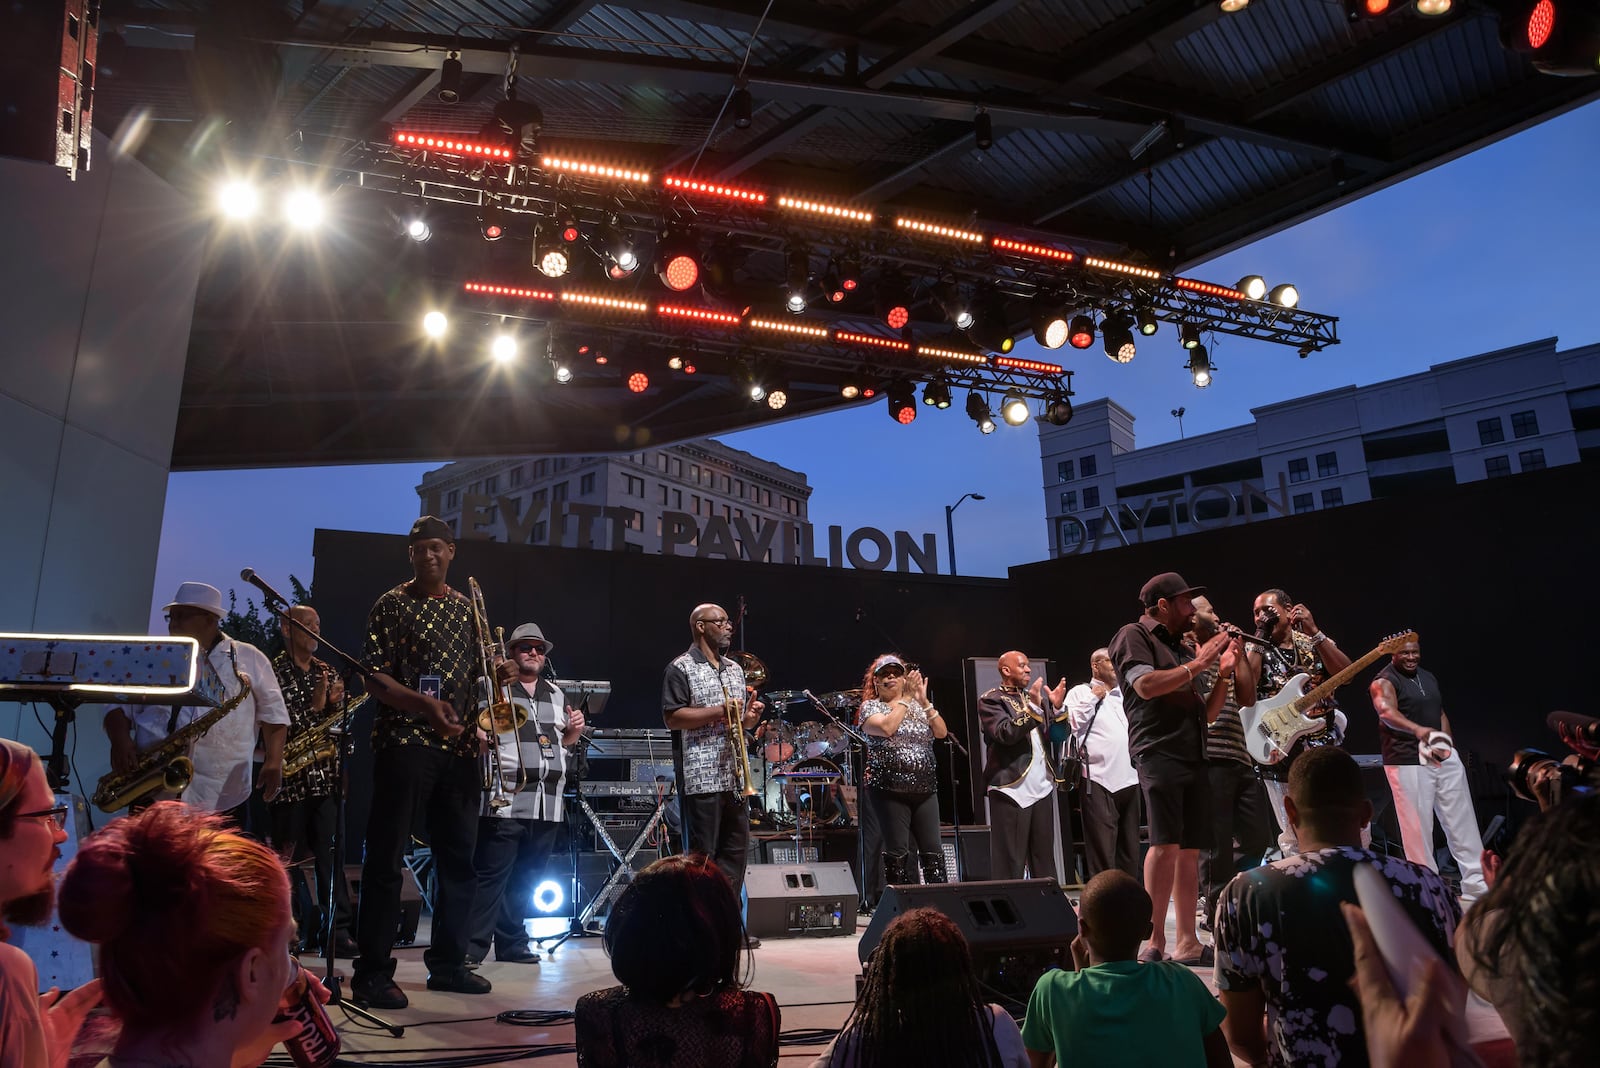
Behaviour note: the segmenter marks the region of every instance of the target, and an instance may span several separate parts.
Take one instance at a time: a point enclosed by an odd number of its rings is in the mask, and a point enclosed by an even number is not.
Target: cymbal
[[[862,697],[862,688],[829,692],[818,696],[818,700],[833,710],[837,711],[842,708],[853,709],[860,704]]]
[[[764,693],[758,696],[768,705],[797,703],[806,700],[804,692],[800,690],[783,690]]]

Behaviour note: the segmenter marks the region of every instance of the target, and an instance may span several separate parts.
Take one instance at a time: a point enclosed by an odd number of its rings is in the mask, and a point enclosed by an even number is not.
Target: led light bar
[[[647,184],[652,180],[649,172],[636,170],[624,167],[554,156],[546,156],[541,158],[541,166],[546,170],[565,172],[606,179]]]
[[[510,160],[513,154],[511,149],[503,147],[438,135],[407,132],[394,132],[392,140],[395,145],[413,148],[421,148],[453,154],[476,156],[491,159]]]
[[[1236,289],[1202,281],[1179,277],[1174,277],[1172,281],[1173,285],[1178,288],[1213,296],[1223,297],[1235,300],[1247,300],[1246,294]]]
[[[830,332],[827,328],[790,321],[781,321],[759,318],[752,318],[748,324],[752,328],[772,330],[794,335],[827,340]]]
[[[979,244],[984,243],[984,237],[981,233],[905,217],[896,217],[895,223],[897,227],[930,236]]]
[[[835,332],[835,340],[840,343],[849,344],[857,344],[880,347],[900,351],[910,351],[911,347],[909,342],[884,337],[876,335],[869,335],[840,330]]]
[[[643,313],[649,312],[649,305],[643,301],[577,292],[563,292],[561,298],[563,302],[613,310]]]
[[[656,306],[657,313],[666,316],[712,323],[737,326],[740,322],[740,317],[734,314],[701,307],[683,306],[663,303]]]
[[[723,198],[751,203],[766,203],[767,195],[761,192],[729,186],[718,183],[674,176],[663,176],[662,181],[663,186],[682,192]]]
[[[1127,274],[1155,281],[1161,280],[1163,276],[1162,272],[1149,268],[1104,259],[1097,257],[1090,256],[1083,259],[1084,266]]]
[[[991,244],[996,250],[1061,262],[1070,262],[1076,258],[1074,253],[1067,250],[1020,241],[1004,237],[997,236],[991,239]]]
[[[875,212],[787,196],[780,196],[777,201],[779,207],[799,211],[840,219],[870,224],[876,220]]]
[[[988,365],[989,357],[981,353],[969,351],[962,351],[927,345],[917,345],[915,349],[916,355],[975,365]]]
[[[557,294],[551,291],[529,289],[521,287],[475,282],[466,282],[464,286],[465,291],[490,296],[504,296],[527,300],[552,301],[559,299]]]
[[[993,361],[994,366],[998,368],[1007,368],[1045,375],[1059,376],[1065,373],[1064,369],[1061,365],[1006,356],[994,356]]]

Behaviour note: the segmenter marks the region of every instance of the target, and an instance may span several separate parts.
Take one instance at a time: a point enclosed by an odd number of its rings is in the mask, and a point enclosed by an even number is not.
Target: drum
[[[764,760],[775,764],[790,760],[796,755],[795,729],[789,723],[776,719],[768,719],[757,725],[752,734]]]
[[[803,758],[812,759],[826,757],[833,751],[834,737],[841,733],[830,723],[810,722],[798,725],[795,729],[795,746]]]
[[[844,779],[839,766],[826,758],[811,758],[798,761],[788,771],[799,773],[828,773],[833,777],[829,780],[798,781],[782,778],[782,793],[790,811],[801,827],[834,826],[845,822],[846,812],[840,796],[839,785]]]

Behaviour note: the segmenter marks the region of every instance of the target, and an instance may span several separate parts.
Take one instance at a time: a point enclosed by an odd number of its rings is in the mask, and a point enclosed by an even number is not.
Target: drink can
[[[341,1040],[316,992],[310,975],[296,959],[293,963],[295,972],[274,1023],[293,1021],[299,1024],[299,1031],[282,1042],[297,1068],[329,1068],[341,1052]]]

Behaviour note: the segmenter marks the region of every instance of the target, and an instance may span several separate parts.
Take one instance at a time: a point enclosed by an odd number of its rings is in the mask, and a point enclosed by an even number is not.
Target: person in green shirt
[[[1192,970],[1174,961],[1139,963],[1138,946],[1151,932],[1152,899],[1136,880],[1117,868],[1098,873],[1087,885],[1079,905],[1079,933],[1071,945],[1077,971],[1052,970],[1041,977],[1030,998],[1021,1034],[1032,1068],[1049,1068],[1054,1065],[1159,1064],[1166,1068],[1231,1068],[1232,1062],[1220,1025],[1226,1011]]]

